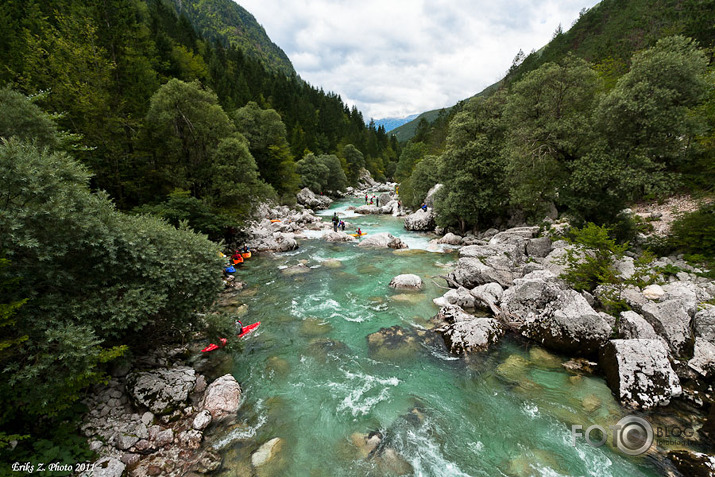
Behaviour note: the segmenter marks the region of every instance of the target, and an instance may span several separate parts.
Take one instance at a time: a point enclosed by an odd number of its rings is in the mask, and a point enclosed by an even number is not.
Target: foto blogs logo
[[[650,448],[654,440],[654,433],[652,425],[645,419],[635,416],[630,415],[621,419],[614,425],[607,427],[611,432],[613,444],[623,453],[627,455],[636,456],[644,453]],[[576,446],[577,438],[584,438],[588,444],[594,447],[600,447],[605,444],[608,439],[609,435],[604,427],[599,425],[592,425],[583,432],[583,426],[579,425],[572,425],[571,431],[572,435],[572,445]]]

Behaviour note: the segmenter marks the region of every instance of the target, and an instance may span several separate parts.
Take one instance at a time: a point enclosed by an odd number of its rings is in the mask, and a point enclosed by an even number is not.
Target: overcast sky
[[[473,95],[502,78],[520,49],[527,53],[548,43],[560,23],[565,32],[579,16],[580,9],[593,7],[599,0],[236,0],[254,15],[273,41],[286,52],[298,74],[314,86],[339,94],[346,103],[357,106],[366,118],[400,117],[448,106]]]

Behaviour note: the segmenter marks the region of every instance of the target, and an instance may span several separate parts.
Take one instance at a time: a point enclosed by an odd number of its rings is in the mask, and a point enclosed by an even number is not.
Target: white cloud
[[[359,108],[366,118],[403,116],[448,106],[473,95],[502,78],[520,48],[526,53],[547,44],[560,23],[565,31],[578,16],[580,9],[594,6],[598,0],[271,0],[238,0],[239,4],[253,14],[266,30],[271,39],[287,53],[298,74],[314,86],[339,94],[346,102]]]

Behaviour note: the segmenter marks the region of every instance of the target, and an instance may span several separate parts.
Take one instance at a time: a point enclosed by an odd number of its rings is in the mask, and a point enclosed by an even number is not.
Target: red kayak
[[[245,326],[241,334],[237,335],[238,338],[241,338],[250,333],[254,330],[259,326],[261,322],[258,322]],[[212,343],[207,347],[201,350],[203,352],[210,352],[220,348],[227,344],[227,338],[220,338],[221,346]]]

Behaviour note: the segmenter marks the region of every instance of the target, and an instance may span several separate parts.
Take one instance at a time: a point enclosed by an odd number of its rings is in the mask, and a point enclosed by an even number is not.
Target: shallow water
[[[401,220],[383,216],[349,217],[349,221],[370,234],[387,231],[409,243],[410,251],[364,250],[353,244],[332,244],[319,240],[302,239],[298,251],[248,260],[239,274],[250,285],[242,300],[249,308],[244,323],[262,321],[260,328],[245,340],[242,354],[235,356],[233,373],[242,385],[244,397],[237,427],[213,437],[214,446],[225,454],[223,476],[251,475],[250,455],[263,443],[277,436],[285,440],[278,456],[257,475],[338,476],[392,475],[406,469],[419,476],[562,475],[622,476],[660,475],[661,470],[651,457],[626,457],[608,446],[594,448],[582,441],[573,447],[570,429],[571,424],[609,426],[626,414],[615,401],[602,378],[573,376],[560,366],[563,359],[519,340],[507,338],[491,351],[463,359],[448,355],[440,338],[431,333],[418,336],[438,310],[431,300],[445,292],[433,284],[432,277],[447,273],[457,259],[456,253],[426,251],[433,236],[404,231]],[[383,456],[366,459],[352,442],[353,435],[376,430],[383,433],[387,448],[393,449],[404,461]],[[398,349],[369,349],[367,336],[385,327],[401,326],[412,339]],[[407,293],[388,288],[391,278],[402,273],[416,273],[426,283],[422,291]],[[287,276],[281,269],[302,262],[312,269],[307,273]],[[359,202],[342,202],[322,215],[329,216]]]

